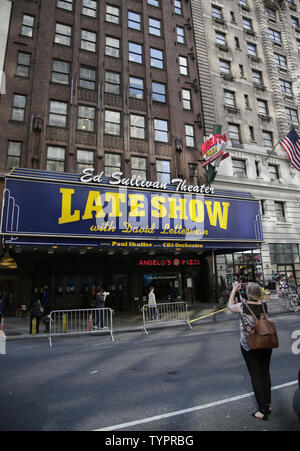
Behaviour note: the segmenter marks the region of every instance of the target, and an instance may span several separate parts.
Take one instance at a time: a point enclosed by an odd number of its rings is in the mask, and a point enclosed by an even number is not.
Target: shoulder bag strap
[[[245,304],[247,308],[250,312],[256,321],[258,320],[256,316],[253,312],[252,310],[246,302]]]

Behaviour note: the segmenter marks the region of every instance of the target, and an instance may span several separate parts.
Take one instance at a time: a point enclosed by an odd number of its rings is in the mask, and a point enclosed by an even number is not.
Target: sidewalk
[[[40,333],[34,336],[29,334],[29,326],[30,322],[29,318],[5,317],[4,330],[7,340],[45,338],[49,335],[44,333],[45,327],[43,323],[40,324]],[[138,314],[127,312],[120,312],[114,311],[113,322],[114,333],[125,332],[142,331],[143,323],[142,313]],[[188,314],[190,320],[213,313],[213,305],[208,303],[206,304],[192,304],[188,306]],[[272,300],[268,301],[268,306],[270,315],[282,313],[287,313],[285,299],[278,300]],[[216,322],[231,320],[236,320],[236,316],[227,310],[216,314],[215,317]],[[214,321],[214,315],[193,322],[191,327],[193,327],[206,323],[206,324]]]

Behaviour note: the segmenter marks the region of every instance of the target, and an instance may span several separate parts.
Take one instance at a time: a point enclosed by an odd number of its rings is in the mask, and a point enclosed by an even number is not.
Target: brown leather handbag
[[[247,333],[243,319],[242,320],[245,335],[249,346],[251,350],[262,349],[270,349],[279,347],[279,343],[278,336],[276,328],[275,323],[269,320],[263,304],[262,304],[264,319],[258,319],[251,309],[248,304],[245,304],[247,308],[255,319],[255,323],[251,329],[250,333]]]

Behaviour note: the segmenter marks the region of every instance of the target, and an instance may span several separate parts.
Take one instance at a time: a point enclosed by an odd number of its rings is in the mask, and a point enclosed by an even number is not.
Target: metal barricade
[[[154,305],[144,305],[141,310],[143,314],[143,329],[148,336],[147,327],[151,326],[164,325],[168,325],[182,323],[186,323],[192,330],[192,327],[189,322],[186,302],[173,302],[169,303],[161,303]]]
[[[114,342],[113,328],[113,324],[112,320],[113,310],[109,308],[94,308],[92,309],[57,310],[50,312],[49,341],[50,349],[52,346],[52,337],[54,336],[97,333],[110,333],[112,341]]]

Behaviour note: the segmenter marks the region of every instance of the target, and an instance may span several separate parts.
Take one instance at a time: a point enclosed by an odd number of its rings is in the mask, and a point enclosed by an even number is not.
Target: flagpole
[[[283,138],[281,138],[275,145],[272,150],[269,154],[264,160],[265,161],[269,158],[274,151],[277,146]],[[292,127],[294,126],[290,125],[288,131],[283,135],[286,136],[288,132],[292,129]]]
[[[265,161],[269,158],[274,151],[278,144],[279,144],[280,140],[279,140],[273,148],[272,150],[264,160]]]

